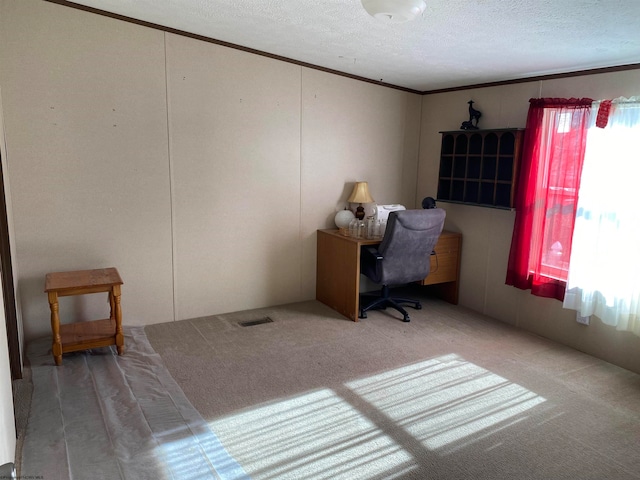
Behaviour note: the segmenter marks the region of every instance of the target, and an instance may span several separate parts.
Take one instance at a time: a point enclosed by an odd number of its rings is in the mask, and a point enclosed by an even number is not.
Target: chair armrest
[[[363,247],[362,248],[362,256],[364,257],[368,257],[367,260],[374,260],[377,262],[383,260],[384,258],[378,251],[376,247],[370,246],[365,246]]]

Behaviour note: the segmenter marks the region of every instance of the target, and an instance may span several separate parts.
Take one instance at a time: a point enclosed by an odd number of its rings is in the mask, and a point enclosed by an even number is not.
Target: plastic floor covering
[[[61,366],[55,367],[50,351],[50,340],[46,338],[33,342],[28,346],[27,353],[32,371],[33,397],[21,458],[21,478],[40,478],[48,480],[79,479],[219,479],[223,480],[249,478],[236,461],[231,458],[167,371],[149,343],[142,327],[125,327],[125,355],[119,357],[113,347],[65,355]]]

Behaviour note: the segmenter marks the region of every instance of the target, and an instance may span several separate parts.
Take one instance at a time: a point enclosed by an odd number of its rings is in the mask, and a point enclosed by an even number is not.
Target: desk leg
[[[56,365],[61,365],[62,361],[62,343],[60,334],[59,311],[58,297],[57,292],[48,292],[48,299],[50,306],[51,314],[52,344],[52,352],[54,359]]]
[[[114,285],[112,292],[112,297],[113,299],[112,304],[114,308],[116,328],[115,343],[116,343],[118,355],[124,355],[124,338],[122,324],[121,297],[121,292],[120,285]]]

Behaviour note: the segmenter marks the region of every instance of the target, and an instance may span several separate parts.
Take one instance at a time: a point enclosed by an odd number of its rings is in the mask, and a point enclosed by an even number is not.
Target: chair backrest
[[[443,229],[446,212],[440,208],[418,210],[410,210],[391,212],[388,219],[385,234],[378,250],[383,257],[380,284],[399,284],[413,282],[424,278],[430,273],[430,257],[433,250]]]

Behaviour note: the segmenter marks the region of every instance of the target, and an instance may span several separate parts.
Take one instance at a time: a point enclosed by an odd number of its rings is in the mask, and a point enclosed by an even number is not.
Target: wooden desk
[[[358,239],[341,235],[337,230],[317,230],[317,254],[316,299],[327,305],[353,321],[358,321],[360,285],[360,263],[361,247],[365,245],[378,245],[381,240]],[[455,232],[443,231],[435,247],[436,255],[431,255],[431,272],[420,284],[429,285],[444,299],[450,303],[457,304],[458,300],[460,259],[462,235]]]
[[[107,268],[92,270],[47,273],[45,280],[45,290],[47,294],[51,312],[51,325],[53,337],[52,349],[55,365],[61,365],[63,353],[112,345],[116,345],[118,354],[122,355],[124,351],[124,338],[122,328],[121,297],[121,287],[123,283],[116,268]],[[110,319],[79,322],[70,324],[60,325],[58,297],[96,293],[105,292],[109,293]]]

